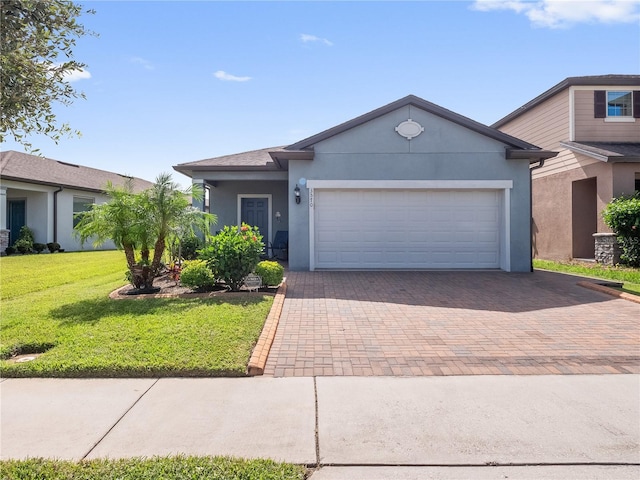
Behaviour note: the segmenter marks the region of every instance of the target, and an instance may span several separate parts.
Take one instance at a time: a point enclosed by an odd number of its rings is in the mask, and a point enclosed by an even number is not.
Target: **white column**
[[[7,194],[6,196],[7,187],[3,186],[0,186],[0,230],[6,230],[7,226],[7,220],[6,216],[7,212]]]

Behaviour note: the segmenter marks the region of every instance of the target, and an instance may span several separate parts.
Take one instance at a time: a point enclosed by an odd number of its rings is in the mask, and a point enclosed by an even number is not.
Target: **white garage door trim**
[[[500,237],[501,250],[500,255],[500,269],[510,272],[510,191],[513,187],[513,180],[507,180],[409,180],[308,180],[306,185],[309,190],[309,264],[311,272],[315,270],[315,222],[314,189],[375,189],[379,190],[390,189],[447,190],[503,190],[503,209],[501,223],[503,227]]]

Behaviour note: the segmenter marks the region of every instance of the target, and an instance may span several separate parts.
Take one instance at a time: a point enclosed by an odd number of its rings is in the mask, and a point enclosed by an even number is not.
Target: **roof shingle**
[[[115,186],[122,186],[128,178],[132,178],[134,191],[138,192],[150,188],[154,183],[135,177],[130,177],[111,172],[64,162],[39,156],[13,151],[0,152],[0,175],[3,179],[20,181],[30,183],[66,187],[98,192],[102,192],[109,181]]]

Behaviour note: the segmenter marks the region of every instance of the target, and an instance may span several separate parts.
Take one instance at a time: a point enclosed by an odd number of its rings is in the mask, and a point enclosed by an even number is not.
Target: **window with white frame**
[[[205,212],[209,212],[209,214],[211,210],[210,201],[211,190],[209,186],[205,186],[204,189],[204,200],[203,211]]]
[[[632,91],[607,91],[607,117],[632,117]]]
[[[73,223],[74,229],[83,216],[81,214],[90,210],[95,202],[95,198],[89,197],[85,197],[73,196]]]

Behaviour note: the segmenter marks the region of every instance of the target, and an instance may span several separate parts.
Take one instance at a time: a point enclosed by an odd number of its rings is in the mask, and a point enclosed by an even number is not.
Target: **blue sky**
[[[640,0],[577,1],[573,0],[506,1],[469,1],[281,2],[159,1],[85,1],[81,4],[96,11],[81,21],[100,36],[79,39],[74,58],[89,65],[72,78],[74,87],[86,94],[86,100],[76,100],[73,106],[56,108],[59,120],[82,132],[82,138],[62,139],[58,145],[46,138],[31,137],[31,142],[47,157],[153,180],[160,172],[171,172],[177,181],[188,186],[190,179],[172,170],[172,165],[238,152],[293,143],[410,94],[415,95],[483,123],[492,123],[569,76],[640,73]],[[19,144],[5,142],[1,149],[24,150]]]

